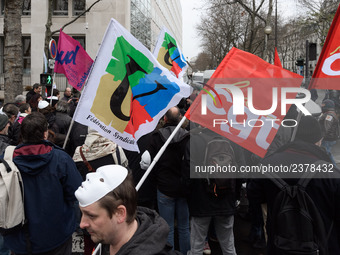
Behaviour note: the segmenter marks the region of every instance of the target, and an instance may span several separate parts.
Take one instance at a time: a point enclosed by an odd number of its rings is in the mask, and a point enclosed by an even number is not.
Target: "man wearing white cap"
[[[167,243],[167,239],[169,228],[167,224],[156,212],[146,208],[137,207],[137,193],[134,186],[132,175],[128,173],[127,169],[119,165],[108,165],[99,168],[94,172],[87,174],[86,179],[75,193],[81,210],[83,215],[81,220],[80,227],[87,230],[90,233],[92,241],[99,244],[93,254],[96,255],[130,254],[179,254],[171,249],[172,247]]]

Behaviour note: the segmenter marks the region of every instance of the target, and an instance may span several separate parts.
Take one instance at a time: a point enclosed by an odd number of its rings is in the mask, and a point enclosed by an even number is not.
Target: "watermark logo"
[[[272,114],[277,110],[278,104],[278,93],[280,89],[281,99],[281,115],[286,115],[287,111],[287,105],[296,105],[297,108],[301,110],[304,115],[312,115],[303,104],[306,103],[310,100],[311,96],[310,91],[304,88],[293,88],[289,87],[275,88],[277,87],[272,88],[272,104],[269,109],[265,109],[259,110],[254,107],[253,98],[253,90],[252,86],[247,88],[248,108],[252,114],[261,116],[262,115],[268,115]],[[226,89],[233,97],[233,101],[232,106],[234,115],[245,115],[245,97],[241,88],[240,88],[234,84],[215,84],[214,89],[212,91],[219,100],[221,102],[220,96],[217,91],[220,89]],[[202,93],[201,106],[201,115],[207,115],[208,104],[207,103],[207,95],[208,95],[214,100],[215,106],[209,105],[209,107],[216,107],[216,100],[210,91],[204,90],[208,94],[203,94]],[[288,93],[300,93],[305,96],[302,98],[287,98]],[[214,109],[208,109],[212,111]]]

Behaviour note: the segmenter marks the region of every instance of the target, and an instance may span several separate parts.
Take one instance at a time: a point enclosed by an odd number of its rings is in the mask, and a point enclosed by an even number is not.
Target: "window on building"
[[[22,14],[25,15],[31,15],[31,0],[24,0],[23,3],[23,9]]]
[[[23,52],[23,73],[26,74],[30,73],[31,71],[31,38],[29,37],[24,37],[22,38]]]
[[[150,0],[132,0],[131,3],[131,34],[133,35],[148,48],[150,49],[151,47],[151,7]]]
[[[85,44],[86,40],[85,42],[85,36],[72,36],[73,38],[79,42],[84,49],[85,51],[86,49]]]
[[[53,15],[66,16],[68,15],[68,0],[53,0]]]
[[[26,74],[31,72],[31,38],[29,37],[22,37],[23,51],[23,73]],[[3,74],[4,72],[4,38],[2,35],[0,38],[0,74]]]
[[[81,14],[81,13],[85,11],[85,0],[73,0],[73,16],[77,16]]]

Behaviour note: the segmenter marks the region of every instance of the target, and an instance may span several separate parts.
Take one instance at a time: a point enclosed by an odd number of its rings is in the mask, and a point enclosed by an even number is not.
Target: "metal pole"
[[[277,37],[277,0],[275,0],[275,47],[277,48],[278,45],[277,40],[278,40]]]
[[[309,42],[310,41],[306,40],[306,55],[305,70],[305,88],[308,88],[309,82]]]

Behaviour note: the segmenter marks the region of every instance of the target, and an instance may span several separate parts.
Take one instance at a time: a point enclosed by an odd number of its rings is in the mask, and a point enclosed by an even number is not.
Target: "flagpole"
[[[173,138],[177,132],[181,127],[186,119],[187,119],[186,116],[183,116],[183,117],[174,130],[171,134],[170,136],[164,144],[156,155],[152,162],[148,168],[145,173],[140,180],[136,187],[137,192],[138,191],[148,176],[151,171],[162,155]]]
[[[53,94],[53,90],[55,79],[55,73],[54,71],[53,78],[53,82],[51,90],[51,93],[50,98],[51,96],[50,100],[50,104],[52,107],[52,100]]]
[[[64,141],[63,148],[64,149],[65,149],[67,144],[70,133],[74,123],[74,119],[72,118],[68,131]]]
[[[80,103],[82,99],[82,96],[80,96],[77,106],[73,115],[72,120],[69,127],[65,140],[63,146],[63,148],[64,150],[68,141],[69,136],[74,123],[75,122],[74,119],[77,113]],[[91,68],[89,74],[86,79],[84,86],[83,93],[85,92],[87,86],[88,80],[91,74],[95,63],[97,59],[97,55],[91,66]]]

